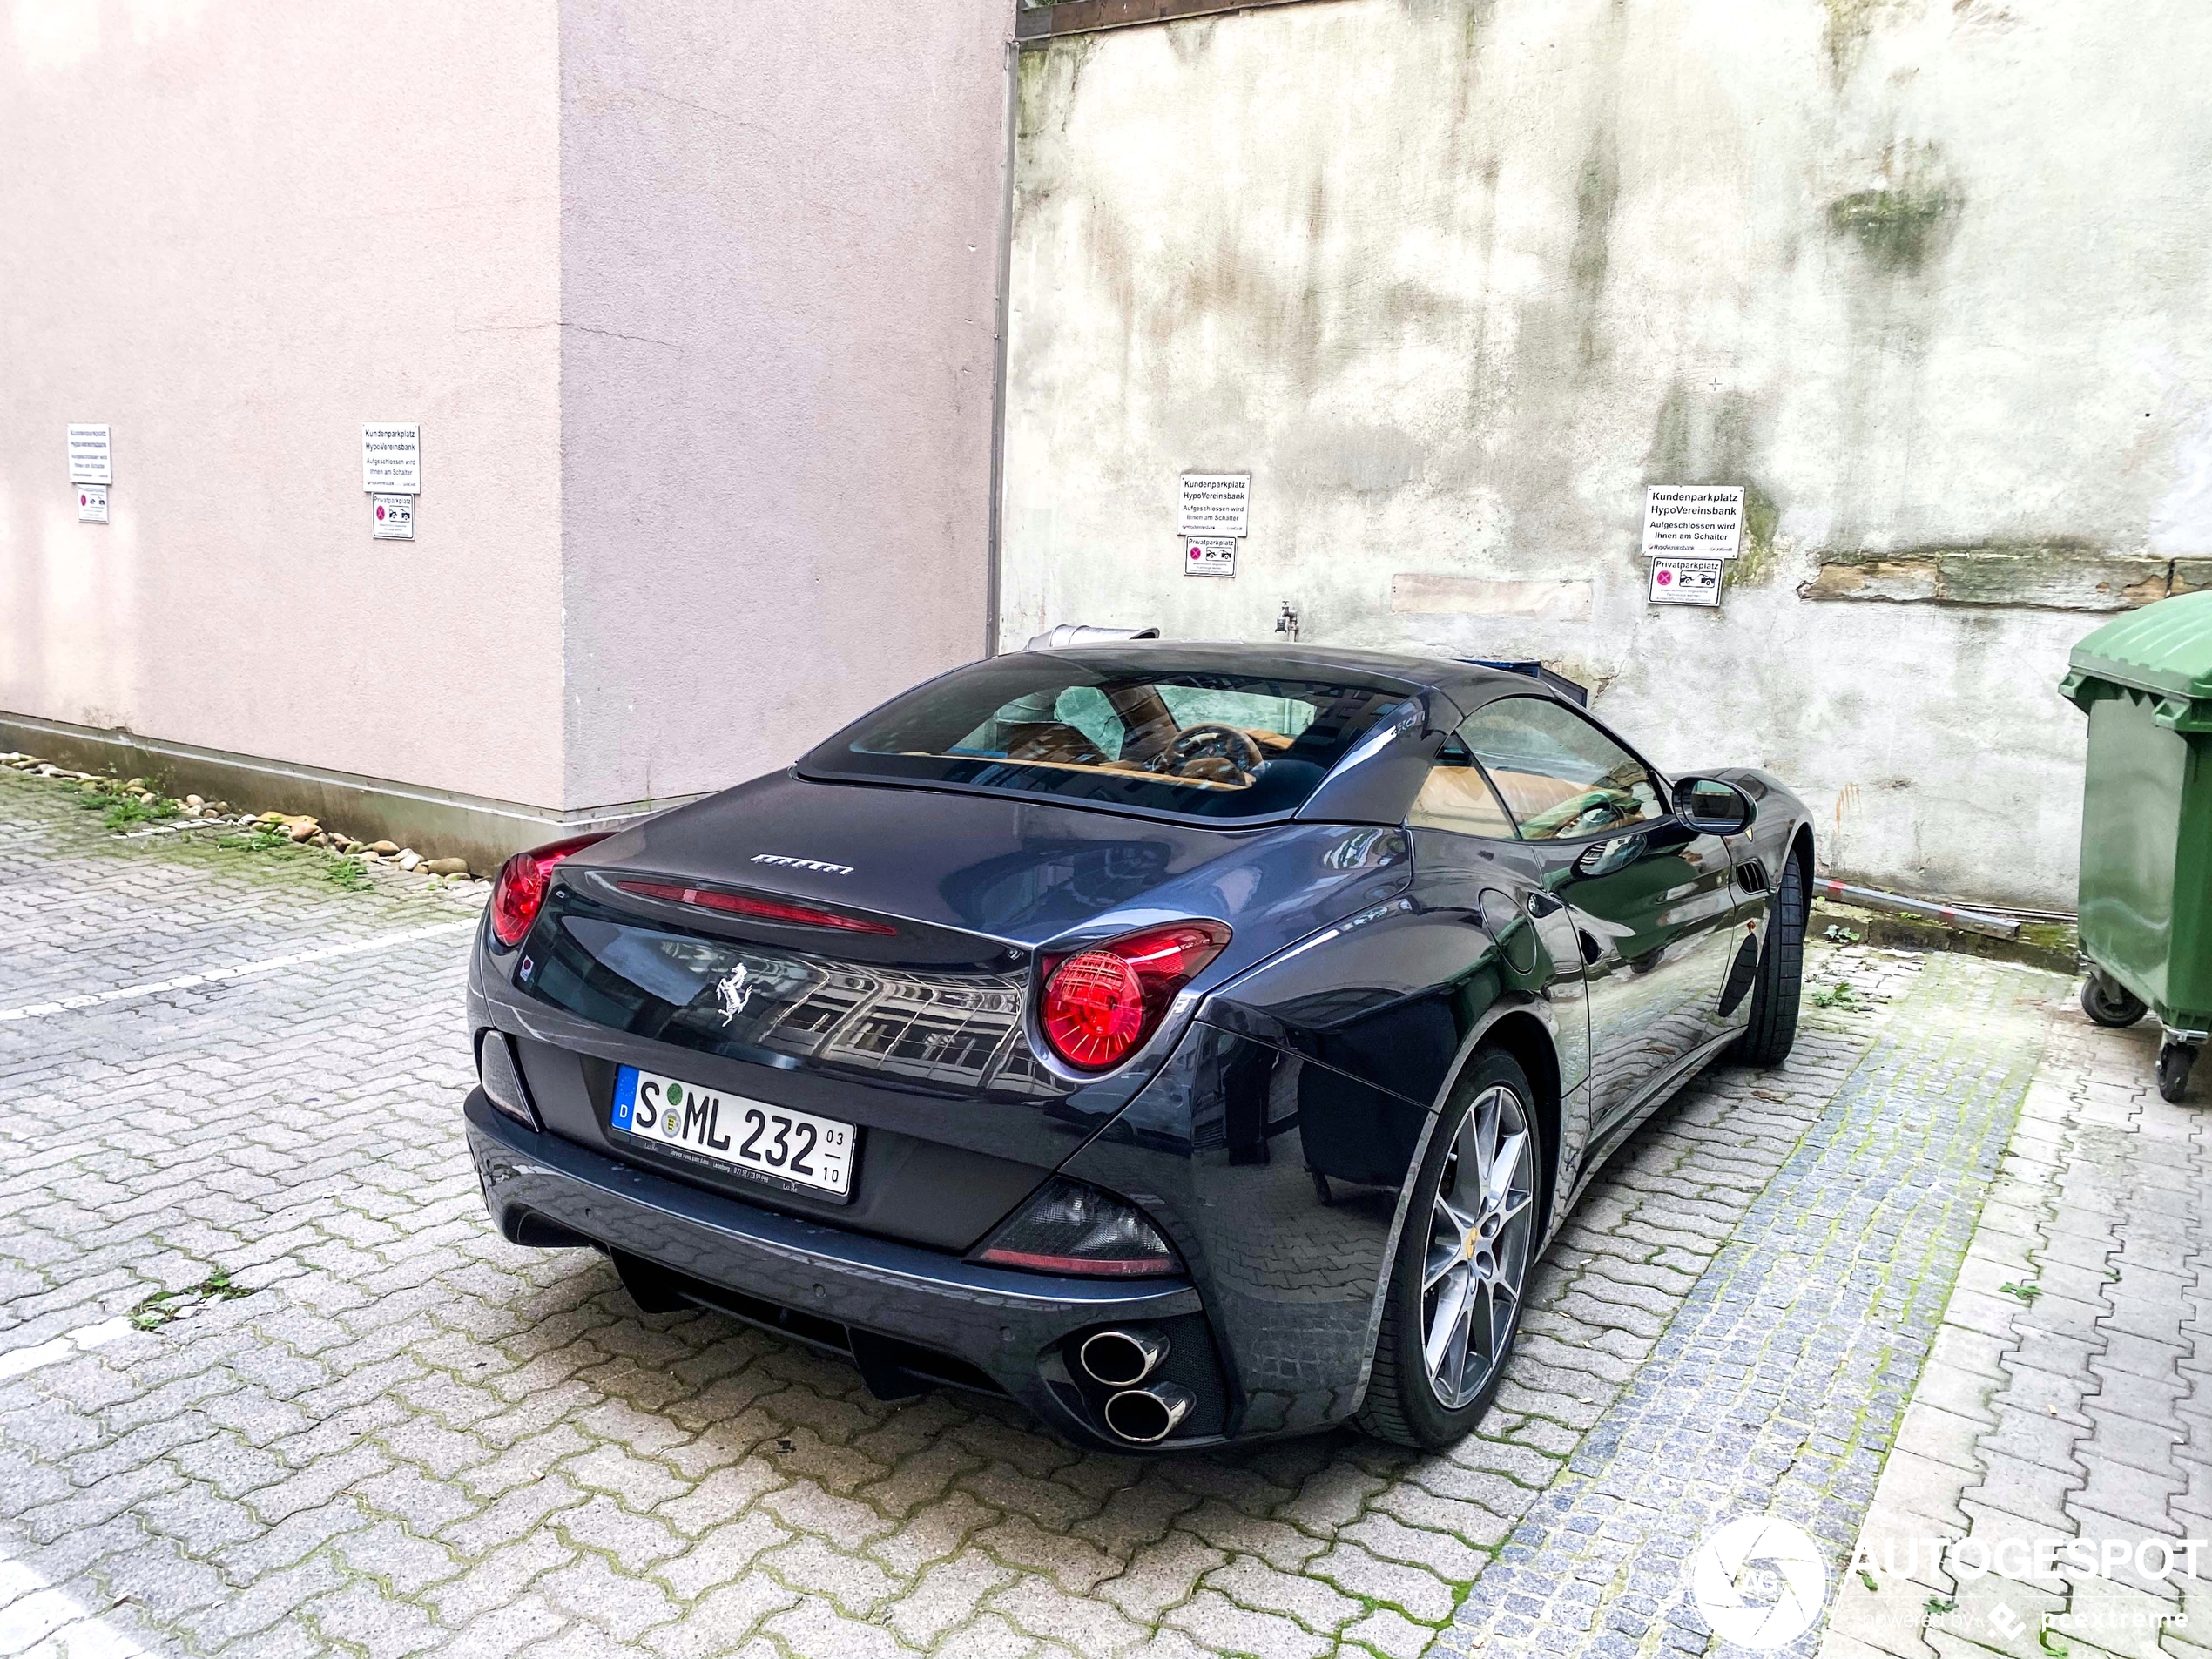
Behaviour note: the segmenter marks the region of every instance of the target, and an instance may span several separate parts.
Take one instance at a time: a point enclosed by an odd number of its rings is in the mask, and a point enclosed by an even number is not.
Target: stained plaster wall
[[[2083,722],[2054,691],[2068,646],[2115,607],[2182,585],[2212,544],[2212,249],[2201,221],[2212,186],[2212,12],[2173,0],[2122,10],[2081,0],[1334,0],[1053,42],[1022,58],[1007,419],[1003,642],[1058,621],[1157,624],[1182,637],[1268,637],[1286,600],[1309,639],[1461,655],[1537,655],[1598,689],[1595,705],[1670,769],[1751,763],[1779,772],[1814,804],[1830,868],[1905,889],[2060,907],[2074,899]],[[1638,539],[1642,486],[1656,481],[1745,484],[1750,529],[1719,612],[1650,609]],[[1178,471],[1251,469],[1253,523],[1233,582],[1184,577],[1174,514]]]

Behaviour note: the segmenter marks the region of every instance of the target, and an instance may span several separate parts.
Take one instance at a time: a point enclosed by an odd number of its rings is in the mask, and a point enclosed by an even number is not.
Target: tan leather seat
[[[1021,761],[1093,765],[1103,764],[1107,758],[1081,729],[1059,721],[1041,721],[1000,727],[1007,759]]]

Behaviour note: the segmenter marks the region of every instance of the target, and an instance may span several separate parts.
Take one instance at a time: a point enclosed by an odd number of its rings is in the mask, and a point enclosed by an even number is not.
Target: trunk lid
[[[1031,1046],[1028,1015],[1038,946],[1184,915],[1220,918],[1238,931],[1229,951],[1195,984],[1214,983],[1406,880],[1402,835],[1318,825],[1234,833],[981,795],[806,781],[779,774],[669,813],[565,860],[515,968],[516,989],[571,1018],[548,1022],[541,1035],[577,1060],[553,1090],[570,1103],[548,1126],[644,1163],[656,1158],[607,1128],[617,1069],[625,1064],[850,1123],[861,1130],[861,1165],[851,1207],[802,1191],[777,1192],[769,1202],[931,1242],[970,1241],[1129,1101],[1166,1049],[1099,1080],[1078,1081],[1040,1062]],[[844,929],[715,910],[695,901],[704,889],[812,906],[860,926]],[[758,1183],[692,1164],[670,1172],[759,1200]],[[559,1069],[542,1043],[525,1053],[526,1063]],[[905,1194],[887,1193],[893,1170],[911,1170]]]

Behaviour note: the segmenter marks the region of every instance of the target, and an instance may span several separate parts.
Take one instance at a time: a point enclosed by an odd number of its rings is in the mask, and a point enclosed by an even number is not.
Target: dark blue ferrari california
[[[1352,1421],[1393,1441],[1435,1447],[1474,1426],[1514,1342],[1531,1265],[1607,1154],[1688,1078],[1719,1057],[1770,1066],[1792,1046],[1813,843],[1805,808],[1773,777],[1744,769],[1669,779],[1547,680],[1465,663],[1345,651],[1145,642],[1010,653],[947,673],[869,713],[791,767],[621,831],[521,853],[502,871],[474,955],[468,1008],[482,1081],[464,1112],[490,1214],[512,1242],[603,1250],[643,1309],[715,1308],[846,1355],[883,1398],[942,1383],[1008,1393],[1079,1443],[1125,1449],[1194,1447]]]

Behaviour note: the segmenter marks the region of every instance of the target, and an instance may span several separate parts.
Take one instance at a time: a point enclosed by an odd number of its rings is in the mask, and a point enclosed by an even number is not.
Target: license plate
[[[614,1131],[779,1185],[844,1197],[848,1195],[859,1130],[853,1125],[624,1066],[619,1070],[610,1122]]]

